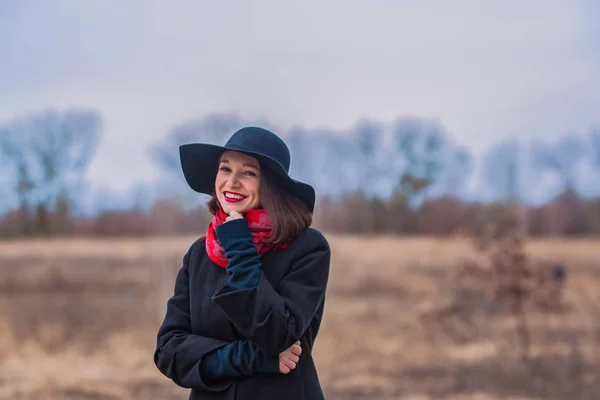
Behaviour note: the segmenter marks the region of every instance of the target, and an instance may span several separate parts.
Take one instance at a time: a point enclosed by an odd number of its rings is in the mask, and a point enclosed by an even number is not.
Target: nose
[[[231,173],[228,179],[228,185],[233,188],[238,187],[240,182],[238,174],[234,173],[232,175]]]

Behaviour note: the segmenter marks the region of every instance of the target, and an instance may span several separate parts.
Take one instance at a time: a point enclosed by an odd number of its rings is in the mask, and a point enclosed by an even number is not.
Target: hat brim
[[[184,177],[190,188],[197,192],[210,195],[214,194],[215,181],[218,170],[218,165],[219,159],[222,153],[229,150],[236,151],[250,155],[258,159],[261,165],[265,166],[277,175],[279,181],[288,192],[302,200],[308,207],[311,212],[314,212],[315,195],[315,191],[312,186],[300,181],[291,178],[282,166],[278,162],[263,154],[229,147],[202,143],[183,144],[179,148],[181,165]]]

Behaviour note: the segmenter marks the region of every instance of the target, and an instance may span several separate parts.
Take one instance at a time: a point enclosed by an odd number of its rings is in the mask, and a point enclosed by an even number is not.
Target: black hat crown
[[[272,132],[263,128],[251,126],[252,127],[245,127],[235,132],[227,142],[224,147],[231,150],[260,154],[280,164],[287,174],[289,171],[291,158],[289,148],[281,138]]]

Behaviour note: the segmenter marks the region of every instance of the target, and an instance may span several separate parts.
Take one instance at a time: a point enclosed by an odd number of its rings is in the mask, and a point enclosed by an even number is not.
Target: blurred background
[[[600,19],[600,5],[594,1],[413,2],[367,1],[289,2],[111,1],[93,2],[26,0],[0,3],[0,399],[186,399],[187,393],[159,373],[152,360],[157,332],[184,253],[208,226],[207,197],[193,192],[182,179],[177,146],[198,141],[222,144],[240,127],[252,124],[272,129],[286,140],[292,152],[291,175],[314,185],[319,195],[313,225],[325,233],[334,251],[325,318],[313,352],[327,399],[596,399],[600,397]]]

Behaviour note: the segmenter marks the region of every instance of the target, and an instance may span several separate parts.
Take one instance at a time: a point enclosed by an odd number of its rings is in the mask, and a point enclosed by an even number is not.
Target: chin
[[[228,214],[232,211],[236,211],[241,214],[242,213],[248,210],[248,208],[243,205],[239,204],[233,204],[225,203],[223,206],[223,210]]]

